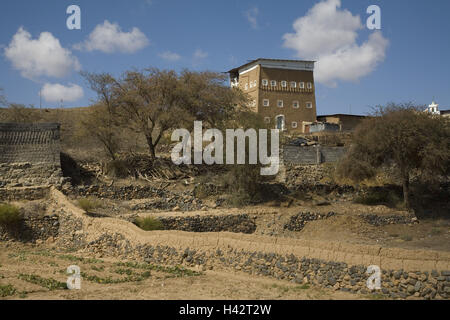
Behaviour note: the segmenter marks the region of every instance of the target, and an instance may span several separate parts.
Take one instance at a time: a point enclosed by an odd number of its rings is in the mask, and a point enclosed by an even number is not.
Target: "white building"
[[[434,102],[436,101],[433,101],[428,107],[426,110],[423,111],[428,112],[435,115],[439,115],[442,113],[439,110],[439,105]]]

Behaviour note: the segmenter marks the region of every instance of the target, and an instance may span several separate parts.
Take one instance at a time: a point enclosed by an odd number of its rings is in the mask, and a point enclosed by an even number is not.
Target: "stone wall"
[[[0,188],[46,185],[57,185],[63,183],[60,161],[60,125],[55,123],[41,123],[31,124],[9,123],[0,123]]]
[[[336,162],[345,155],[347,149],[344,147],[311,146],[310,146],[283,146],[283,159],[285,164],[319,164],[323,163]]]
[[[157,219],[161,221],[165,230],[179,230],[193,232],[218,232],[225,231],[250,234],[255,232],[256,228],[255,221],[246,214],[230,214],[210,215],[207,214],[203,215],[189,215],[167,216],[158,216]]]
[[[301,231],[304,227],[309,221],[323,220],[336,215],[334,212],[322,213],[300,212],[300,213],[294,215],[290,217],[289,222],[284,225],[284,229],[286,229],[292,231]]]
[[[56,238],[59,233],[59,219],[57,215],[51,215],[53,216],[36,217],[30,216],[25,218],[16,226],[12,226],[8,227],[0,225],[0,241],[5,241],[9,240],[29,242],[34,242],[38,240],[42,240],[44,241],[50,238]]]
[[[225,246],[218,237],[216,248],[207,250],[194,248],[186,244],[184,249],[170,245],[145,243],[134,247],[122,234],[102,234],[98,239],[89,243],[85,250],[89,252],[99,253],[136,259],[138,257],[149,263],[176,265],[183,265],[189,267],[198,267],[203,270],[214,269],[222,269],[241,272],[284,280],[300,284],[306,283],[342,291],[364,294],[372,293],[395,299],[404,299],[410,297],[426,299],[450,299],[450,270],[412,271],[408,271],[401,269],[381,269],[381,290],[370,290],[367,286],[367,280],[372,275],[367,272],[368,265],[356,264],[349,264],[336,259],[318,259],[291,253],[281,253],[237,248],[232,245]]]

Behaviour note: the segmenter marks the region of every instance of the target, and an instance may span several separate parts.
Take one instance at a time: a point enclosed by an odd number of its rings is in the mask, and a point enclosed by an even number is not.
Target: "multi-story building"
[[[267,59],[259,58],[229,71],[231,86],[238,87],[250,96],[251,100],[251,107],[264,118],[264,121],[271,124],[276,128],[283,130],[305,132],[306,126],[316,121],[316,108],[315,89],[313,72],[314,68],[314,61]]]

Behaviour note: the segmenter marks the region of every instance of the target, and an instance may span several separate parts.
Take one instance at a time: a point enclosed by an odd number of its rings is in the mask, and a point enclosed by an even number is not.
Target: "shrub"
[[[12,205],[6,204],[0,204],[0,225],[7,226],[17,225],[22,219],[22,216],[18,208]]]
[[[161,221],[155,218],[151,217],[147,217],[145,218],[137,218],[134,222],[138,227],[146,231],[161,230],[165,229]]]
[[[0,285],[0,297],[5,297],[13,295],[16,293],[16,289],[11,285]]]
[[[83,198],[82,199],[78,199],[77,203],[80,208],[89,213],[90,212],[95,209],[99,208],[103,207],[102,206],[101,202],[95,199],[91,199]]]
[[[391,190],[369,190],[368,192],[355,198],[354,201],[356,203],[372,206],[379,205],[384,205],[395,208],[401,208],[403,199],[395,191]]]
[[[124,178],[128,176],[129,175],[129,171],[127,167],[127,164],[125,160],[112,160],[106,164],[106,174],[112,177],[120,178]]]

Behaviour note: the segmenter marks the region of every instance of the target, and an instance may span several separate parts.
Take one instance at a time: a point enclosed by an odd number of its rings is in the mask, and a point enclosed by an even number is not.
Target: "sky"
[[[421,1],[415,0],[296,0],[260,1],[230,0],[131,0],[127,1],[111,0],[43,0],[39,1],[3,0],[0,4],[0,86],[9,101],[39,107],[65,107],[89,106],[95,99],[95,93],[90,90],[81,76],[80,71],[107,72],[119,77],[126,70],[153,67],[164,69],[210,71],[224,72],[257,58],[317,60],[315,71],[317,114],[347,113],[366,114],[374,107],[392,102],[412,102],[418,105],[428,105],[434,97],[441,109],[450,109],[450,0]],[[366,12],[370,5],[378,5],[381,13],[381,29],[369,30],[366,21],[372,15]],[[75,11],[66,12],[71,4],[80,7],[80,29],[68,30],[67,21]]]

